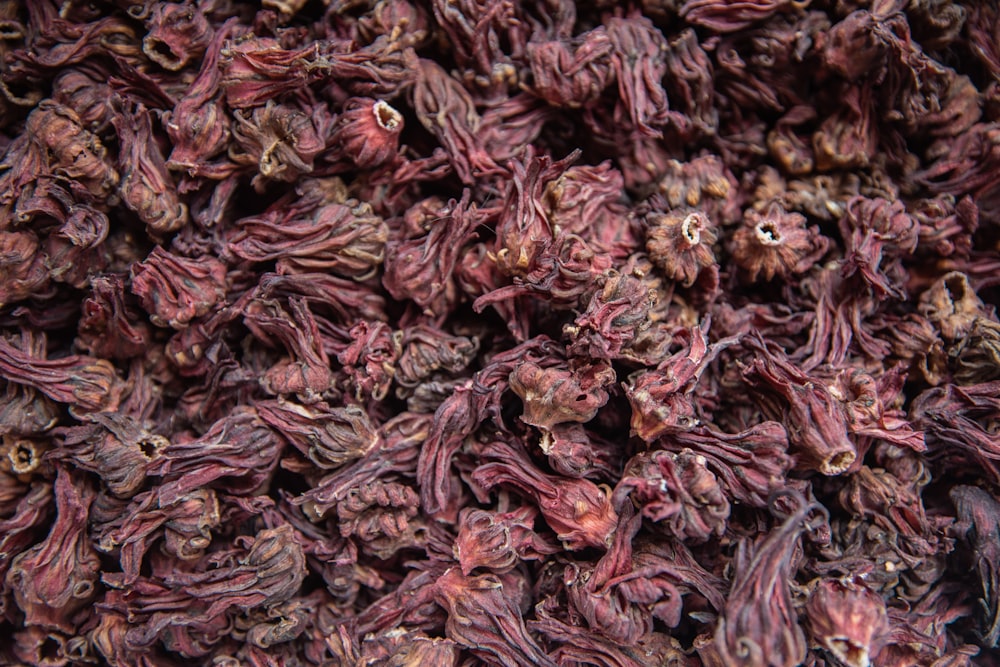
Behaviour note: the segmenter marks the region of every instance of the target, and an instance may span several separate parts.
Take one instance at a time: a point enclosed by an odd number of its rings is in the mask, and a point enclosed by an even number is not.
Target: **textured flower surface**
[[[163,667],[971,667],[1000,661],[1000,3],[980,0],[260,0],[0,0],[0,665]]]

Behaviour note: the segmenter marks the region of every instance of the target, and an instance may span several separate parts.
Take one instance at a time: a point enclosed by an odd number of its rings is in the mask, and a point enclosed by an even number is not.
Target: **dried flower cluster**
[[[570,0],[92,0],[0,0],[0,665],[151,667],[215,666],[821,667],[1000,665],[1000,4],[976,0],[682,0],[575,3]]]

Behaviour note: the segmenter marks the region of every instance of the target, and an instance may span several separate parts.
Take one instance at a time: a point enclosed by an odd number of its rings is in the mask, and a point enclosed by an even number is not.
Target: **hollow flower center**
[[[705,224],[700,214],[692,213],[687,216],[682,223],[681,228],[682,235],[691,246],[699,244],[701,239],[701,231]]]
[[[401,114],[386,102],[379,100],[373,106],[373,113],[379,126],[388,131],[392,131],[398,128],[402,120]]]
[[[762,245],[771,246],[779,245],[782,241],[782,237],[774,221],[766,220],[757,225],[755,229],[756,236],[758,240]]]

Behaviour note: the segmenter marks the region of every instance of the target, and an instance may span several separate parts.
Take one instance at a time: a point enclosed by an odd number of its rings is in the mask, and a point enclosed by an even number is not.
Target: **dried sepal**
[[[153,132],[152,113],[142,104],[131,107],[120,102],[115,106],[122,107],[112,118],[120,143],[120,169],[122,176],[118,191],[126,206],[136,213],[154,237],[160,237],[178,230],[188,222],[188,210],[186,205],[180,201],[177,191]]]
[[[591,420],[608,400],[607,386],[614,382],[615,374],[610,365],[594,364],[588,367],[544,366],[529,362],[517,367],[510,376],[510,388],[523,400],[524,412],[521,418],[525,423],[550,430],[554,425],[569,422],[584,423]]]
[[[421,526],[417,516],[419,509],[419,496],[411,487],[399,482],[377,480],[352,488],[336,506],[341,535],[355,538],[365,552],[382,559],[390,558],[396,551],[416,546],[419,542],[417,533]]]
[[[956,486],[950,491],[949,495],[956,508],[958,520],[953,530],[956,536],[966,541],[971,549],[973,567],[979,580],[981,595],[979,602],[978,632],[987,646],[995,648],[1000,644],[1000,577],[998,540],[1000,536],[1000,503],[995,496],[982,488],[966,486]]]
[[[473,474],[475,482],[487,489],[503,484],[514,488],[535,501],[547,523],[554,529],[566,548],[574,550],[589,547],[606,548],[612,538],[617,515],[612,505],[610,488],[598,486],[586,480],[561,478],[543,473],[524,453],[500,442],[491,447],[489,458],[496,461],[479,466]]]
[[[369,396],[376,400],[382,400],[387,395],[394,376],[396,363],[401,353],[401,332],[395,332],[384,322],[360,321],[349,330],[351,341],[338,355],[337,360],[344,368],[356,399],[360,401]]]
[[[324,142],[316,125],[316,119],[297,109],[269,101],[265,106],[256,108],[248,114],[239,110],[234,111],[233,139],[236,144],[229,149],[230,157],[237,163],[255,167],[257,172],[252,183],[258,191],[263,191],[268,181],[293,182],[313,171],[313,160],[324,150]]]
[[[97,474],[112,494],[120,498],[130,498],[140,490],[146,481],[151,466],[169,444],[168,439],[150,430],[152,425],[128,415],[109,412],[90,414],[87,418],[92,424],[67,428],[62,433],[62,453],[79,468]]]
[[[113,366],[107,360],[75,355],[53,360],[42,358],[24,352],[0,337],[0,368],[8,382],[32,387],[58,403],[65,403],[82,413],[114,409],[118,406],[123,388]]]
[[[507,512],[495,512],[471,508],[463,509],[459,516],[459,530],[454,543],[453,552],[461,567],[463,573],[467,576],[479,567],[499,574],[510,571],[522,560],[539,560],[550,554],[557,553],[560,548],[553,540],[535,532],[534,525],[538,510],[529,504]]]
[[[817,505],[810,503],[794,492],[787,492],[798,504],[782,522],[754,544],[748,539],[739,541],[734,559],[733,584],[716,626],[714,643],[723,664],[732,665],[794,667],[803,663],[807,649],[805,634],[799,624],[790,589],[791,577],[796,568],[796,552],[802,533],[809,529],[810,515],[817,510]]]
[[[571,43],[563,40],[543,41],[530,41],[526,49],[532,77],[531,90],[552,106],[574,108],[592,106],[612,81],[611,56],[613,46],[603,25],[577,36]]]
[[[384,259],[388,229],[382,218],[374,214],[370,205],[351,199],[343,203],[333,203],[303,212],[300,217],[287,216],[275,211],[275,215],[246,218],[237,222],[237,233],[229,240],[229,251],[238,257],[255,262],[277,261],[280,273],[302,273],[329,271],[348,278],[363,280],[375,274]]]
[[[707,466],[708,462],[705,457],[690,450],[683,450],[679,453],[664,451],[636,455],[627,463],[614,492],[616,505],[628,498],[638,508],[642,516],[662,525],[666,532],[690,544],[703,542],[725,531],[731,508],[725,488]]]
[[[434,600],[448,612],[446,631],[449,638],[473,653],[519,667],[556,667],[554,663],[528,633],[516,602],[512,597],[511,586],[495,575],[489,574],[469,577],[464,575],[455,567],[445,572],[434,585]]]
[[[961,339],[968,335],[975,321],[982,317],[989,317],[990,312],[972,287],[967,276],[960,272],[950,272],[942,276],[921,295],[918,307],[920,313],[936,326],[945,340],[954,341]]]
[[[95,196],[102,199],[109,197],[119,182],[119,175],[110,162],[107,150],[98,136],[83,127],[82,122],[74,110],[51,101],[42,101],[26,121],[26,131],[32,142],[47,159],[48,167],[53,173],[77,180]]]
[[[955,379],[962,384],[976,384],[1000,379],[1000,325],[997,321],[985,318],[976,318],[969,331],[954,347],[950,353],[955,361]]]

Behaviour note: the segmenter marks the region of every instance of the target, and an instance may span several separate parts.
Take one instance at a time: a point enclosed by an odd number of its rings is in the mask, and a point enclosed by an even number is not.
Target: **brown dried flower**
[[[702,269],[716,263],[712,247],[718,236],[711,221],[703,211],[682,208],[665,213],[646,216],[649,227],[647,232],[646,249],[650,258],[670,279],[681,281],[685,287],[689,287],[694,283]]]
[[[807,227],[805,217],[797,213],[786,211],[779,202],[772,202],[764,211],[760,212],[750,209],[745,212],[743,226],[734,233],[732,251],[735,262],[746,272],[748,279],[752,282],[803,273],[813,266],[827,251],[830,240],[820,234],[817,227]]]
[[[990,317],[990,312],[970,284],[967,276],[960,272],[950,272],[943,276],[921,295],[918,307],[919,311],[937,326],[943,338],[948,341],[956,341],[967,336],[977,318]]]
[[[238,147],[231,147],[229,153],[235,162],[256,167],[258,173],[252,181],[256,189],[262,192],[267,181],[295,182],[303,175],[313,172],[313,159],[324,149],[324,142],[315,124],[315,120],[296,108],[269,102],[263,107],[258,107],[248,114],[239,110],[234,111],[233,137]]]

